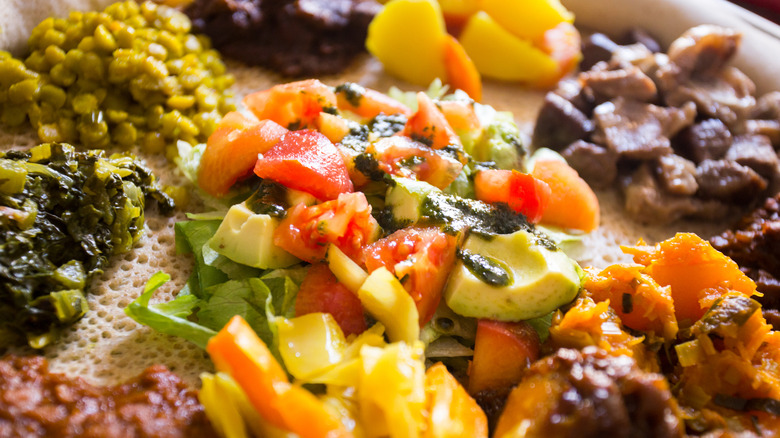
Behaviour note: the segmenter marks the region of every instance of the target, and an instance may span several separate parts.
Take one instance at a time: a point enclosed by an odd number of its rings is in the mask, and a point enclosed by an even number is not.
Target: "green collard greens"
[[[152,173],[130,155],[107,155],[102,151],[77,152],[68,144],[46,143],[25,151],[0,152],[0,331],[16,334],[16,338],[25,337],[32,347],[41,348],[54,340],[61,329],[80,318],[88,309],[84,292],[89,279],[102,271],[111,255],[128,251],[139,238],[143,228],[146,199],[154,199],[164,214],[174,209],[173,201],[160,190]],[[0,337],[0,344],[9,343],[9,336]]]

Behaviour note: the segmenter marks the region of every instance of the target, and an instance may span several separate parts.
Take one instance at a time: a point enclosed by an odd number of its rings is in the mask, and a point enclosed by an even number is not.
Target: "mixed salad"
[[[562,249],[599,225],[598,203],[592,191],[556,153],[541,151],[529,157],[511,115],[477,103],[460,91],[444,96],[445,89],[436,83],[425,93],[403,93],[395,89],[388,95],[350,83],[333,88],[313,79],[276,86],[244,97],[248,112],[227,113],[205,145],[180,144],[180,165],[216,207],[213,212],[189,215],[190,220],[176,224],[177,250],[194,255],[195,269],[185,288],[171,302],[153,303],[153,292],[169,278],[162,272],[152,277],[142,295],[125,310],[132,318],[157,330],[190,340],[208,351],[219,373],[203,376],[202,401],[213,423],[226,436],[245,436],[248,424],[260,436],[476,436],[488,436],[487,416],[471,396],[504,399],[529,363],[538,359],[554,310],[573,301],[580,291],[585,273]]]

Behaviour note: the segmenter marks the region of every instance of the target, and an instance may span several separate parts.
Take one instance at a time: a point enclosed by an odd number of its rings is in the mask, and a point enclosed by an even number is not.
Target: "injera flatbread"
[[[63,335],[60,341],[44,350],[53,371],[81,376],[97,384],[115,384],[139,373],[150,364],[162,363],[181,375],[190,384],[197,385],[199,373],[213,368],[203,351],[183,340],[157,333],[133,322],[121,310],[140,294],[147,279],[160,269],[172,275],[173,280],[157,291],[156,300],[169,300],[184,284],[191,270],[192,259],[175,254],[173,224],[185,218],[183,212],[167,219],[149,208],[143,237],[132,251],[114,259],[105,273],[90,285],[90,312]],[[736,64],[754,77],[761,92],[780,89],[780,80],[775,75],[780,69],[780,57],[760,56],[767,53],[780,54],[780,41],[770,34],[778,31],[776,26],[720,0],[639,0],[623,1],[601,0],[571,0],[563,2],[578,15],[577,25],[617,34],[633,25],[644,26],[667,44],[688,27],[706,22],[732,26],[745,34],[743,49]],[[641,237],[652,243],[670,237],[675,231],[692,231],[706,237],[723,228],[725,224],[683,222],[664,227],[640,226],[624,217],[620,198],[615,192],[599,192],[603,218],[599,230],[585,238],[582,253],[577,256],[583,265],[601,267],[630,260],[619,250],[619,245],[632,245]],[[62,15],[73,9],[88,10],[110,3],[105,0],[0,0],[0,49],[23,52],[27,34],[38,21],[52,13]],[[545,92],[526,89],[516,84],[485,81],[484,102],[502,110],[512,111],[522,131],[529,135]],[[332,86],[350,80],[384,92],[392,85],[411,90],[419,89],[384,75],[380,64],[367,55],[356,61],[349,71],[339,76],[319,78]],[[229,69],[237,78],[236,92],[239,96],[286,80],[264,70],[228,62]],[[0,131],[0,148],[27,147],[38,143],[30,129],[11,130]],[[163,159],[141,155],[165,184],[187,184],[185,178]]]

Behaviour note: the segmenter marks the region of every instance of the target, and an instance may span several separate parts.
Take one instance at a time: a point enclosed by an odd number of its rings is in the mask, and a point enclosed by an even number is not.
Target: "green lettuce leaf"
[[[271,345],[273,341],[273,335],[270,330],[265,310],[266,302],[271,294],[270,290],[263,281],[257,278],[238,281],[233,280],[207,288],[206,293],[209,297],[197,313],[198,322],[207,327],[219,331],[234,315],[241,315],[267,345]]]
[[[151,277],[147,283],[142,294],[125,308],[125,313],[131,318],[137,322],[150,327],[159,332],[183,338],[204,349],[209,339],[217,332],[185,318],[200,303],[197,297],[188,294],[179,296],[170,302],[159,304],[150,304],[150,300],[155,290],[165,283],[170,280],[170,275],[159,271]]]
[[[221,223],[219,220],[203,220],[199,221],[189,221],[177,222],[175,226],[176,252],[182,254],[193,254],[196,262],[191,276],[188,282],[189,289],[192,294],[200,298],[204,297],[203,291],[208,287],[225,282],[229,279],[228,275],[221,270],[206,263],[203,251],[203,247],[214,234]]]

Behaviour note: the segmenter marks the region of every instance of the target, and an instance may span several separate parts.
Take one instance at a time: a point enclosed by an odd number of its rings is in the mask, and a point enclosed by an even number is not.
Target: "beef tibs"
[[[777,152],[780,147],[780,90],[757,98],[753,82],[739,70],[729,65],[741,42],[740,33],[710,24],[690,29],[672,43],[667,54],[659,53],[660,45],[646,32],[634,29],[622,37],[619,44],[603,34],[594,34],[583,40],[583,72],[574,80],[561,81],[557,89],[548,94],[540,111],[533,137],[534,146],[558,150],[591,185],[601,188],[616,186],[623,188],[627,212],[640,222],[662,224],[685,218],[708,220],[717,219],[758,202],[778,180],[780,166]]]
[[[776,328],[780,327],[780,194],[765,200],[763,205],[741,219],[732,229],[710,239],[713,246],[727,256],[733,259],[748,276],[755,281],[759,292],[763,293],[763,297],[754,297],[762,304],[765,314],[772,315]]]
[[[286,76],[311,76],[341,72],[357,54],[363,52],[368,25],[381,6],[373,0],[196,0],[185,10],[191,18],[196,31],[207,34],[215,46],[225,55],[251,65],[259,65],[273,69]]]

